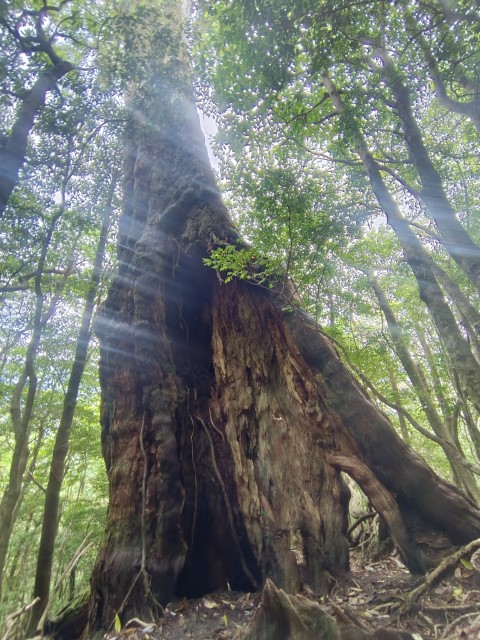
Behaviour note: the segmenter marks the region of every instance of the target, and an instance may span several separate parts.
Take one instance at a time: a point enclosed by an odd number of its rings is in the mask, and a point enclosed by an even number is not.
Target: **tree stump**
[[[272,581],[267,579],[262,595],[262,599],[243,640],[368,640],[372,639],[381,640],[413,640],[413,636],[409,633],[388,629],[379,629],[374,632],[366,631],[355,625],[347,622],[338,622],[317,603],[301,595],[289,595],[281,589],[277,589]]]

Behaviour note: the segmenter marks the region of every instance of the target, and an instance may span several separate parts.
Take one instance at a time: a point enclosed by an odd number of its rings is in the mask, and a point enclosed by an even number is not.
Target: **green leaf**
[[[120,632],[122,627],[121,621],[118,615],[119,614],[116,614],[114,624],[114,628],[115,632]]]
[[[463,589],[460,587],[456,587],[453,591],[453,596],[457,599],[461,597],[463,593]]]
[[[461,558],[460,561],[463,566],[468,570],[473,570],[473,566],[470,561],[467,560],[463,558]]]

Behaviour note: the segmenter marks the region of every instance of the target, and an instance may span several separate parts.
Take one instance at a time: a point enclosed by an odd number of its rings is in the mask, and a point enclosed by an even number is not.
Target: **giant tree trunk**
[[[166,70],[158,72],[147,96],[130,95],[131,118],[126,135],[124,210],[119,243],[119,272],[112,285],[97,328],[101,345],[102,441],[110,485],[110,499],[105,536],[93,574],[87,638],[94,628],[109,628],[118,614],[122,620],[154,613],[175,597],[198,595],[219,588],[256,589],[269,577],[279,586],[293,592],[304,582],[317,590],[327,590],[331,575],[348,568],[347,519],[348,492],[340,476],[343,470],[355,479],[385,520],[407,566],[417,573],[428,567],[439,548],[461,543],[480,535],[480,514],[454,487],[438,478],[398,437],[388,421],[364,395],[325,336],[301,309],[288,310],[282,285],[267,290],[243,280],[226,285],[202,261],[211,248],[240,241],[219,195],[209,164],[190,88]]]

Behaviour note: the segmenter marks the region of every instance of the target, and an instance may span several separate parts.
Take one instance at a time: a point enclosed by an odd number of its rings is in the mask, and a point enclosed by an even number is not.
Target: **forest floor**
[[[368,633],[381,627],[409,631],[418,640],[436,639],[480,638],[480,634],[465,630],[480,614],[480,576],[468,562],[458,562],[447,577],[434,584],[407,607],[408,596],[418,585],[395,554],[380,561],[370,562],[354,553],[351,559],[351,571],[342,578],[335,581],[328,597],[317,596],[307,589],[303,594],[315,601],[339,621],[352,622]],[[134,621],[122,631],[108,635],[109,640],[241,640],[260,600],[261,594],[242,593],[227,591],[213,593],[198,599],[182,600],[168,607],[160,623],[155,625]]]

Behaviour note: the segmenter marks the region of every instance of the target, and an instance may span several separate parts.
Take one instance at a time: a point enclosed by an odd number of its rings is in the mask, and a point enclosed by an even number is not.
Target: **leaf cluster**
[[[208,258],[202,259],[205,265],[219,272],[224,282],[229,283],[235,279],[246,280],[254,284],[271,288],[274,286],[274,280],[278,278],[280,272],[278,263],[264,256],[258,255],[258,252],[253,248],[240,248],[234,245],[229,244],[224,246],[213,249],[210,253]]]

